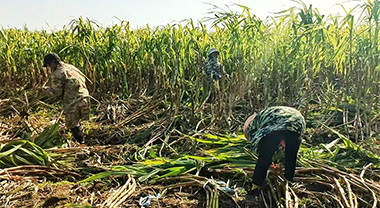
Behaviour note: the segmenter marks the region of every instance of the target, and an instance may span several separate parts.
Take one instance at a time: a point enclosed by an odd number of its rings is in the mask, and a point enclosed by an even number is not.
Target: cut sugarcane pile
[[[380,164],[380,160],[375,156],[360,148],[341,135],[343,137],[328,144],[313,148],[301,147],[299,154],[299,167],[296,171],[294,182],[289,185],[285,180],[283,174],[284,168],[270,169],[267,185],[263,189],[260,197],[264,207],[294,207],[306,205],[308,207],[321,207],[325,206],[334,207],[377,207],[377,201],[380,197],[380,185],[374,181],[380,178],[374,171],[370,171],[370,168],[377,168]],[[227,137],[204,134],[198,134],[193,136],[184,136],[196,142],[199,151],[192,155],[184,153],[173,159],[158,157],[154,159],[141,161],[127,165],[109,166],[107,171],[96,174],[81,182],[86,182],[103,178],[130,174],[136,176],[138,184],[163,184],[167,189],[197,187],[204,190],[207,197],[207,207],[218,207],[218,201],[215,197],[225,194],[213,185],[211,177],[220,179],[225,181],[230,180],[229,188],[233,190],[249,189],[250,180],[255,164],[255,157],[247,148],[250,144],[240,137]],[[249,202],[242,201],[244,194],[231,194],[237,204],[244,204]],[[346,156],[346,160],[338,160],[343,155],[348,155],[356,158],[350,161],[350,157]],[[141,150],[134,153],[138,154],[145,150]],[[361,164],[367,164],[364,168]],[[151,156],[155,155],[150,151]]]

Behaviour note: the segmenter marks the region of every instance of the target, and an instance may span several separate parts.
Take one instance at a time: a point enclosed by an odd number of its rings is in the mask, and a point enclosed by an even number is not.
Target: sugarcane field
[[[147,25],[132,30],[129,21],[119,19],[111,26],[103,26],[96,21],[85,17],[76,17],[62,28],[54,30],[0,27],[0,207],[69,207],[82,208],[115,207],[240,208],[375,208],[380,206],[380,49],[379,41],[380,23],[380,0],[367,0],[352,8],[341,7],[344,15],[322,14],[312,5],[297,1],[297,7],[292,7],[264,19],[257,16],[246,6],[238,4],[226,5],[208,4],[209,11],[201,22],[189,19],[158,26]]]

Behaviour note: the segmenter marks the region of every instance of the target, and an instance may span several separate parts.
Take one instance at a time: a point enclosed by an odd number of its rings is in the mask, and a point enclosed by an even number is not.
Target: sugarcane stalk
[[[352,185],[364,192],[367,192],[368,190],[368,188],[364,187],[360,181],[352,180],[348,180],[350,183]]]
[[[344,206],[340,200],[334,196],[329,194],[325,193],[310,191],[301,191],[307,194],[318,195],[320,195],[332,198],[333,199],[338,203],[340,207],[344,208]]]
[[[372,189],[374,189],[378,192],[380,192],[380,188],[379,184],[375,183],[374,182],[374,181],[364,178],[364,181],[372,187],[374,188]]]
[[[364,180],[363,178],[363,180],[358,178],[354,175],[349,175],[349,177],[353,178],[355,180],[360,183],[364,185],[366,189],[370,190],[372,192],[373,192],[372,189],[370,189],[370,187],[377,191],[379,194],[380,190],[380,189],[373,184],[373,182]]]
[[[281,204],[282,199],[282,195],[281,190],[282,190],[284,189],[280,187],[284,187],[280,184],[280,181],[276,180],[274,180],[274,184],[275,186],[278,199],[281,205],[282,208],[283,206],[282,202]]]
[[[275,201],[276,205],[276,206],[281,207],[282,207],[282,204],[280,203],[278,198],[277,195],[276,191],[275,191],[273,186],[270,180],[268,180],[268,184],[270,188],[271,192],[271,194],[273,197]]]
[[[358,208],[358,203],[357,196],[355,195],[353,195],[354,199],[354,208]]]
[[[362,172],[361,170],[360,178],[362,178],[362,180],[366,170],[371,166],[372,166],[372,163],[370,163],[364,167],[363,168]]]
[[[350,205],[347,200],[345,196],[345,194],[344,190],[341,186],[339,182],[336,178],[333,178],[334,181],[337,187],[341,197],[343,200],[344,204],[346,207],[350,207]]]
[[[273,207],[273,201],[271,195],[271,190],[268,190],[267,193],[269,197],[268,196],[269,200],[269,207]]]
[[[287,182],[285,185],[285,202],[286,208],[288,208],[292,207],[291,204],[291,202],[289,190],[289,185]]]
[[[132,184],[129,184],[129,187],[127,192],[121,195],[121,196],[124,195],[122,199],[120,200],[118,200],[120,201],[112,206],[115,208],[120,207],[120,204],[124,202],[127,198],[131,196],[135,190],[137,185],[136,186],[136,182],[134,178],[132,178]]]
[[[298,208],[298,197],[297,196],[291,187],[290,186],[290,190],[294,197],[294,208]]]
[[[365,204],[365,205],[369,207],[373,206],[374,205],[367,202],[367,201],[359,197],[357,197],[359,201],[360,201]]]
[[[113,202],[110,207],[112,207],[110,208],[116,207],[114,208],[119,207],[120,204],[125,201],[125,199],[129,197],[130,195],[131,194],[132,194],[135,189],[135,184],[133,182],[133,178],[131,183],[130,181],[129,185],[128,183],[128,188],[124,189],[123,192],[121,192],[118,198],[114,201]]]
[[[354,193],[352,191],[350,184],[345,176],[341,176],[342,179],[343,177],[343,181],[344,180],[347,187],[349,198],[350,203],[350,207],[355,207],[354,200]]]
[[[212,194],[209,189],[209,187],[204,187],[206,192],[206,208],[211,208],[212,201],[211,200],[211,194]]]
[[[174,184],[172,184],[165,187],[170,190],[171,189],[181,187],[187,187],[198,186],[202,186],[202,184],[198,182],[188,181],[190,182],[186,182]]]
[[[326,186],[332,188],[334,187],[331,183],[330,181],[323,179],[314,178],[300,177],[296,177],[295,176],[294,181],[303,182],[303,183],[307,182],[311,183],[315,183]]]
[[[377,198],[374,192],[370,189],[369,189],[371,192],[373,199],[374,199],[372,208],[376,208],[377,206]]]
[[[268,208],[269,207],[266,201],[263,191],[261,189],[260,193],[264,203],[265,207]],[[269,196],[269,198],[270,198],[270,197]]]
[[[104,205],[103,206],[106,204],[111,207],[112,207],[112,206],[115,202],[116,200],[123,191],[128,185],[131,180],[130,174],[129,176],[128,174],[128,179],[122,187],[115,191],[113,195],[105,201]]]
[[[53,173],[58,173],[66,175],[77,176],[75,177],[79,177],[81,176],[77,173],[65,170],[49,167],[45,166],[31,165],[23,165],[25,166],[20,166],[9,168],[3,169],[0,171],[0,175],[18,174],[22,174],[24,175],[27,173],[48,173],[48,171],[55,172]]]
[[[214,207],[212,208],[219,208],[219,193],[216,186],[215,185],[213,190],[214,192]]]

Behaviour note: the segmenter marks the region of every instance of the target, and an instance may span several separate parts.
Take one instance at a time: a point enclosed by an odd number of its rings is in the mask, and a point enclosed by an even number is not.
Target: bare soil
[[[98,182],[87,186],[67,183],[57,184],[53,184],[49,183],[39,184],[34,181],[7,181],[5,180],[1,182],[0,191],[0,207],[22,208],[43,207],[41,208],[58,207],[102,207],[108,196],[113,193],[114,189],[108,188],[106,184]],[[168,207],[181,208],[200,208],[206,206],[206,194],[203,188],[189,188],[186,190],[173,190],[157,200],[152,200],[149,207],[154,208]],[[159,191],[163,190],[164,186],[138,186],[133,195],[123,203],[121,207],[139,207],[139,200],[141,196],[154,195]],[[230,208],[237,207],[234,201],[230,198],[221,194],[219,198],[219,208]],[[241,207],[260,207],[254,199],[240,197],[235,199]]]

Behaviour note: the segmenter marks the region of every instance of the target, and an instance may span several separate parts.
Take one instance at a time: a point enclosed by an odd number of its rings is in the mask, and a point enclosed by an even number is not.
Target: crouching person
[[[85,82],[85,75],[75,67],[73,65],[67,64],[60,60],[59,56],[54,53],[48,53],[44,58],[44,63],[43,67],[47,67],[51,69],[52,73],[51,78],[51,86],[45,88],[45,91],[48,95],[57,97],[61,99],[63,107],[65,118],[65,124],[67,128],[71,130],[72,134],[76,141],[83,144],[85,141],[84,134],[81,129],[80,122],[82,120],[88,120],[90,113],[89,98],[89,94]]]
[[[304,118],[299,111],[291,107],[277,106],[268,108],[257,114],[250,116],[246,121],[244,127],[244,132],[245,138],[249,140],[252,144],[252,150],[258,153],[258,160],[254,171],[252,189],[250,193],[255,195],[259,193],[259,188],[264,184],[269,166],[272,164],[272,159],[274,154],[278,149],[281,143],[285,148],[285,178],[289,181],[293,181],[296,164],[297,155],[301,141],[301,135],[306,126]]]

